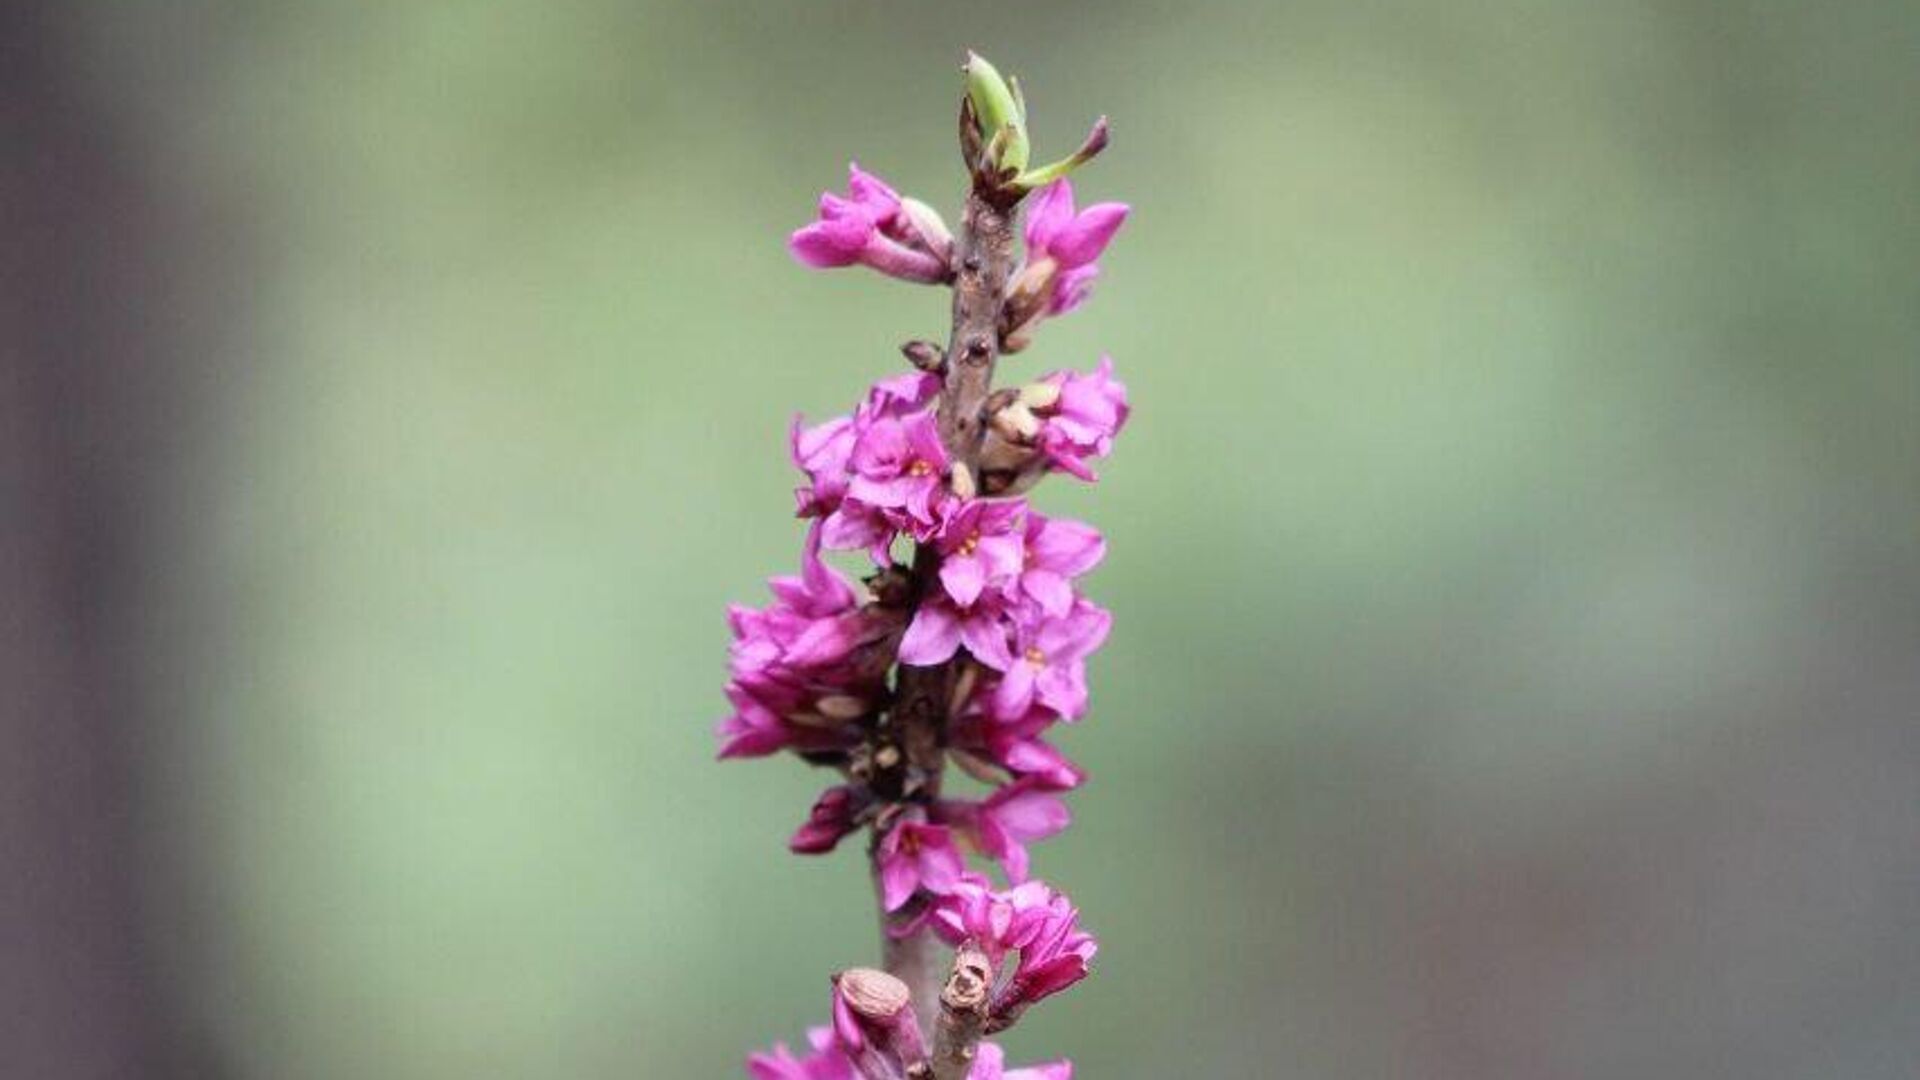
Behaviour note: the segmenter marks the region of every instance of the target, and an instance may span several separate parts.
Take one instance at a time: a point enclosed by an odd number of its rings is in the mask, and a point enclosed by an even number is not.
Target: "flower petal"
[[[959,646],[961,638],[961,622],[956,612],[945,604],[931,603],[920,606],[902,639],[899,650],[900,662],[914,666],[927,666],[942,663],[951,658]]]
[[[970,607],[978,598],[986,583],[985,569],[980,558],[969,555],[951,555],[942,561],[939,572],[940,580],[949,597],[960,607]]]
[[[1069,180],[1061,179],[1043,188],[1030,205],[1025,231],[1027,257],[1030,262],[1044,256],[1056,235],[1074,219],[1074,196]]]
[[[1087,208],[1051,240],[1049,251],[1063,268],[1070,269],[1091,264],[1098,258],[1128,216],[1130,208],[1122,203],[1103,203]]]
[[[789,239],[789,251],[798,262],[813,268],[834,268],[848,266],[858,262],[872,228],[864,220],[843,218],[817,221],[794,232]]]
[[[883,858],[880,870],[884,907],[889,913],[904,905],[911,897],[918,886],[919,875],[913,859],[903,857]]]

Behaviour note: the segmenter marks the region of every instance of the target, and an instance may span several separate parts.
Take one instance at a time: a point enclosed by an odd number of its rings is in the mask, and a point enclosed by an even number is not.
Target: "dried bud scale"
[[[1089,708],[1085,663],[1106,639],[1111,616],[1080,594],[1078,581],[1104,558],[1104,541],[1092,526],[1039,513],[1023,495],[1053,471],[1088,481],[1128,418],[1126,391],[1105,358],[1092,372],[1057,371],[994,390],[999,359],[1028,347],[1047,321],[1085,303],[1101,256],[1129,214],[1123,203],[1078,207],[1066,175],[1106,147],[1104,117],[1072,156],[1031,169],[1028,109],[1018,84],[970,53],[960,111],[960,145],[971,183],[957,233],[930,207],[851,165],[845,193],[822,194],[816,220],[793,233],[788,248],[804,266],[863,266],[898,280],[953,288],[948,346],[917,339],[901,347],[913,370],[879,380],[848,414],[810,425],[795,420],[789,450],[805,481],[795,494],[796,514],[807,521],[799,574],[772,580],[773,604],[730,611],[730,715],[719,725],[722,759],[785,751],[840,771],[844,781],[824,791],[788,844],[795,853],[823,854],[864,828],[880,903],[889,972],[852,968],[835,979],[832,1026],[811,1033],[812,1054],[798,1058],[781,1046],[748,1058],[749,1073],[764,1080],[1064,1080],[1067,1062],[1007,1071],[999,1048],[981,1037],[1011,1025],[1026,1008],[1083,978],[1096,947],[1067,899],[1031,876],[1029,845],[1066,829],[1071,817],[1062,796],[1085,779],[1044,737],[1053,724],[1078,721]],[[876,568],[858,592],[824,557],[831,552],[864,553]],[[942,790],[948,764],[990,786],[984,798],[956,798]],[[969,866],[970,857],[1001,869],[1005,892]],[[955,949],[951,964],[933,957],[942,940]]]

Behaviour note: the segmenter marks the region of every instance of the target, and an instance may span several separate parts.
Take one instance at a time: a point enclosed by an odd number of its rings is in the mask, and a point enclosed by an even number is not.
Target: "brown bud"
[[[858,697],[842,694],[831,694],[821,697],[816,703],[817,711],[828,719],[843,722],[859,718],[869,711],[869,704]]]
[[[1040,431],[1040,421],[1025,404],[1016,403],[993,414],[992,421],[995,432],[1012,443],[1030,444]]]
[[[975,498],[978,492],[973,473],[964,462],[955,462],[951,469],[950,486],[955,496],[963,500]]]
[[[1060,389],[1057,384],[1049,382],[1036,382],[1024,385],[1019,392],[1019,401],[1031,410],[1043,411],[1052,407],[1059,401]]]
[[[914,367],[923,371],[938,374],[945,370],[945,357],[944,350],[933,342],[922,340],[914,340],[901,345],[902,353]]]

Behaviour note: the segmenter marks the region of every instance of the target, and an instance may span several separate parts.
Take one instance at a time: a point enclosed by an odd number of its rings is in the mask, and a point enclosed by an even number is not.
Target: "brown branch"
[[[946,354],[947,373],[938,411],[939,432],[956,464],[973,468],[977,463],[985,405],[1000,350],[1000,322],[1014,257],[1013,228],[1017,208],[992,198],[977,187],[968,196],[955,252],[956,265],[951,334]]]
[[[967,198],[961,228],[956,239],[951,332],[942,370],[943,382],[937,409],[938,430],[952,463],[955,487],[970,496],[978,471],[986,406],[1000,349],[999,325],[1015,257],[1013,238],[1017,206],[977,183]],[[965,660],[961,657],[933,667],[900,666],[893,706],[881,725],[884,735],[902,748],[901,774],[886,784],[901,799],[933,799],[941,788],[949,704],[954,683]],[[882,919],[886,969],[909,984],[922,1025],[930,1025],[938,991],[937,940],[925,926],[899,937],[894,932],[908,916],[899,911]],[[936,586],[939,557],[931,545],[917,548],[911,574],[915,604]],[[910,353],[931,355],[931,349],[910,348]],[[916,358],[916,366],[932,366]]]
[[[933,1080],[967,1080],[988,1018],[988,1004],[994,974],[990,958],[969,942],[956,952],[950,974],[940,996],[940,1013],[936,1023],[930,1062]]]
[[[933,1021],[933,1004],[936,1000],[941,977],[939,964],[942,947],[938,937],[925,924],[903,934],[902,928],[912,923],[921,911],[924,899],[916,897],[900,910],[892,913],[881,912],[882,965],[886,972],[901,980],[909,988],[917,1019],[922,1030],[928,1030]],[[876,841],[874,852],[870,852],[877,902],[881,894]]]

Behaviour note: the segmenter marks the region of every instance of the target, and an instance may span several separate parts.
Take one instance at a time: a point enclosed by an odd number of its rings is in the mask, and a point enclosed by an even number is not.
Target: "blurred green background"
[[[871,898],[857,852],[797,860],[781,846],[825,778],[786,761],[713,764],[729,601],[762,602],[762,578],[795,567],[787,419],[845,409],[911,337],[944,335],[944,293],[794,266],[782,243],[852,158],[951,213],[960,195],[952,116],[966,46],[1022,76],[1042,157],[1069,149],[1097,113],[1113,116],[1114,147],[1077,181],[1083,198],[1134,204],[1091,304],[1047,328],[1010,374],[1115,359],[1136,413],[1099,487],[1045,486],[1039,504],[1100,523],[1112,554],[1088,588],[1118,619],[1094,670],[1094,713],[1061,741],[1091,772],[1072,830],[1035,851],[1104,943],[1095,977],[1009,1034],[1014,1060],[1071,1055],[1085,1077],[1912,1077],[1920,1050],[1920,10],[1907,3],[840,3],[206,3],[77,5],[10,24],[40,48],[87,126],[152,229],[102,238],[146,251],[141,336],[102,346],[138,362],[160,453],[124,462],[139,496],[121,653],[149,719],[127,737],[135,930],[124,977],[145,987],[146,1075],[275,1079],[738,1076],[742,1053],[824,1020],[828,972],[876,958]]]

